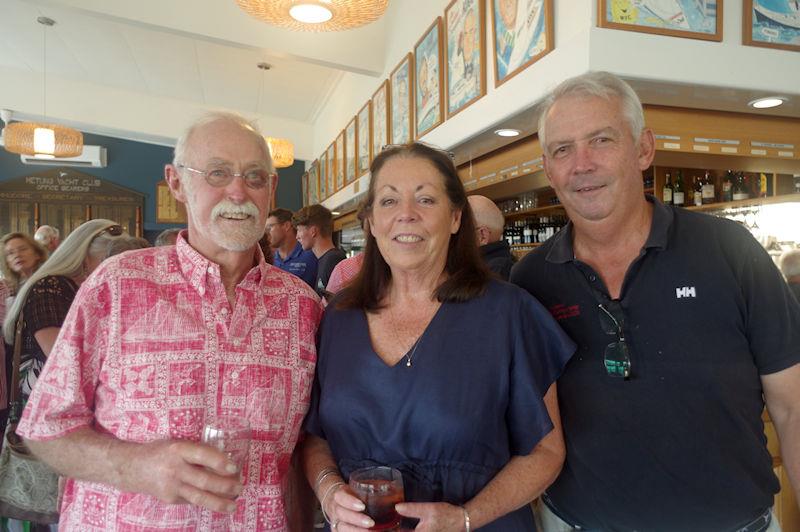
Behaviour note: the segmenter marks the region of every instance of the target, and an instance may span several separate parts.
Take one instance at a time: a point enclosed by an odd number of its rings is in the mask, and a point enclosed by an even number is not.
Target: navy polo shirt
[[[304,251],[301,244],[298,241],[295,247],[285,260],[280,257],[280,253],[276,250],[273,260],[276,267],[300,277],[304,281],[313,288],[315,285],[317,274],[317,258],[311,250]]]
[[[769,256],[745,228],[732,221],[668,206],[648,195],[653,207],[652,229],[639,257],[628,268],[620,295],[631,362],[631,378],[627,381],[607,375],[603,361],[604,349],[618,337],[604,332],[597,303],[610,297],[604,283],[592,268],[574,258],[571,224],[517,264],[510,279],[540,299],[579,347],[558,382],[559,402],[568,456],[560,476],[546,492],[551,507],[570,524],[605,530],[735,530],[773,505],[773,495],[780,489],[766,445],[761,416],[764,405],[760,376],[780,371],[800,362],[800,307]]]

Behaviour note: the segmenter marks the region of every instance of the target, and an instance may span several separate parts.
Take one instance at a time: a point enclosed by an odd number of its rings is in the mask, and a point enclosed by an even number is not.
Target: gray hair
[[[177,141],[174,151],[173,165],[177,167],[185,163],[186,152],[189,146],[192,137],[197,130],[212,123],[220,121],[226,121],[238,126],[247,133],[252,135],[265,155],[268,164],[268,168],[271,173],[275,171],[268,144],[255,123],[236,113],[218,111],[214,111],[204,115],[190,125]]]
[[[546,145],[545,134],[547,115],[558,99],[569,96],[581,96],[602,98],[609,101],[615,98],[619,99],[623,116],[630,128],[630,132],[634,140],[638,139],[644,128],[644,115],[641,101],[630,85],[618,77],[608,72],[589,72],[584,74],[568,79],[559,84],[544,100],[541,105],[538,126],[538,136],[543,150]]]
[[[49,225],[41,225],[36,231],[34,235],[34,239],[40,240],[39,238],[35,238],[40,236],[44,240],[43,244],[49,242],[53,239],[58,239],[60,236],[60,231],[56,228]]]
[[[796,276],[800,276],[800,249],[792,249],[783,253],[780,260],[780,268],[784,276],[788,279]]]
[[[118,238],[128,237],[126,233],[116,236],[111,235],[105,231],[119,223],[105,219],[94,219],[86,222],[75,229],[26,282],[22,285],[11,307],[7,312],[3,325],[3,333],[7,343],[12,344],[14,340],[16,320],[23,307],[30,288],[43,278],[49,276],[64,276],[72,278],[77,278],[82,274],[84,261],[88,255],[100,261],[106,257],[109,244]]]

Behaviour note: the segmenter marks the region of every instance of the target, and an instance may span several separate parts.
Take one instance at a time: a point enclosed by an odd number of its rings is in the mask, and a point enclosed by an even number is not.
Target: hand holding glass
[[[357,497],[363,501],[366,507],[365,513],[376,523],[370,530],[389,530],[398,528],[401,522],[401,518],[395,509],[395,505],[404,501],[404,491],[401,473],[396,469],[384,466],[362,468],[352,472],[349,478],[349,485]]]
[[[247,457],[251,436],[251,430],[246,418],[237,416],[220,416],[204,425],[202,437],[202,442],[224,453],[238,468],[241,473]]]

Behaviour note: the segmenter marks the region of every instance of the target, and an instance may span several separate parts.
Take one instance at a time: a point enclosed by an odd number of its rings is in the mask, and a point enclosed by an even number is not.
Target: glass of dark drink
[[[399,470],[386,466],[378,466],[359,469],[351,473],[349,480],[349,484],[357,497],[363,501],[366,507],[365,513],[376,523],[370,530],[388,531],[399,528],[402,519],[395,509],[395,505],[404,501],[404,492],[402,476]]]

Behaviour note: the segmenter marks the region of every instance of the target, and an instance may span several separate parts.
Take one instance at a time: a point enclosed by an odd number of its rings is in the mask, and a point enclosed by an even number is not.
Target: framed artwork
[[[442,52],[443,48],[442,33],[442,22],[441,17],[437,17],[433,24],[427,29],[420,40],[414,46],[414,60],[415,74],[414,78],[415,110],[415,138],[419,138],[433,129],[443,121],[443,85]]]
[[[335,190],[338,191],[344,187],[345,181],[345,150],[344,146],[345,142],[344,137],[345,133],[343,129],[337,137],[335,141],[336,164],[335,167]]]
[[[327,188],[328,198],[336,192],[336,179],[337,171],[336,148],[336,143],[335,141],[327,148],[328,165]]]
[[[168,185],[165,181],[160,181],[156,186],[156,219],[157,223],[170,223],[187,224],[187,212],[183,203],[177,202],[171,192]]]
[[[800,51],[800,2],[793,0],[743,0],[743,44],[747,45],[774,48],[795,51]]]
[[[485,54],[485,0],[452,0],[445,10],[446,77],[447,117],[451,117],[479,99],[486,93]]]
[[[641,0],[634,2],[630,0],[598,0],[598,27],[609,28],[714,41],[722,41],[723,0],[696,0],[692,1],[674,0]]]
[[[321,154],[319,158],[319,175],[318,179],[319,185],[318,203],[324,201],[328,196],[328,176],[329,172],[327,150]]]
[[[357,157],[356,138],[356,116],[348,124],[344,131],[344,157],[345,166],[344,171],[346,185],[354,181],[356,177],[356,161]]]
[[[499,86],[512,77],[540,59],[554,49],[553,28],[553,0],[492,0],[492,30],[494,45],[494,61],[495,87]]]
[[[412,111],[413,101],[413,56],[409,52],[400,62],[392,72],[389,79],[391,94],[390,98],[391,106],[391,144],[406,144],[413,140],[413,115]]]
[[[308,188],[309,180],[309,173],[307,170],[301,177],[301,188],[302,200],[301,202],[303,206],[308,205],[308,194],[309,186]]]
[[[371,101],[368,101],[357,114],[357,129],[356,133],[357,143],[357,165],[356,177],[359,177],[368,172],[372,160],[371,141],[372,138]]]
[[[389,135],[390,115],[388,85],[388,81],[384,81],[373,95],[372,100],[372,139],[371,143],[372,151],[372,159],[379,154],[384,146],[389,143]]]
[[[311,205],[319,203],[318,195],[319,181],[319,161],[315,160],[308,169],[308,186],[307,205]]]

